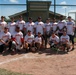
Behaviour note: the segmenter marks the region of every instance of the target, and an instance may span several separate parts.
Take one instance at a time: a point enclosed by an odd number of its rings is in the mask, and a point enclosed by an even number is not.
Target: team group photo
[[[76,75],[76,0],[0,0],[0,75]]]
[[[3,16],[1,16],[0,25],[0,53],[3,53],[7,51],[12,53],[10,54],[14,54],[23,50],[24,50],[25,53],[30,52],[34,52],[41,51],[43,49],[47,49],[49,44],[49,49],[52,50],[57,51],[61,51],[59,50],[66,52],[64,51],[69,52],[70,50],[74,50],[75,49],[74,45],[75,29],[75,23],[72,19],[71,16],[68,16],[67,18],[67,22],[64,18],[63,15],[61,15],[59,21],[57,21],[54,17],[52,20],[49,18],[46,19],[45,24],[42,20],[41,16],[38,17],[36,22],[33,22],[33,21],[32,17],[30,17],[28,18],[28,22],[24,21],[22,16],[20,15],[18,20],[16,22],[14,18],[10,18],[11,22],[6,23],[4,19],[6,18]]]

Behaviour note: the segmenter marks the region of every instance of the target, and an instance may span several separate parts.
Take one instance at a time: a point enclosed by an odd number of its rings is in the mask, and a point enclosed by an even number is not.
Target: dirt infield
[[[37,53],[39,52],[35,53],[30,53],[32,52],[25,54],[27,53],[22,54],[10,55],[10,54],[3,56],[4,55],[0,55],[0,68],[6,69],[10,71],[23,73],[35,75],[76,75],[76,50],[72,51],[71,51],[68,53],[59,52],[58,54],[52,52],[51,54],[51,51],[48,49],[44,51],[41,52],[43,53]]]

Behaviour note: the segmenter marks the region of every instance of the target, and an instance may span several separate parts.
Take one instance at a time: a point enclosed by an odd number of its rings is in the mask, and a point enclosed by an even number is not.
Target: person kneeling
[[[38,36],[36,36],[35,41],[35,45],[38,51],[39,50],[40,50],[42,43],[42,39],[41,34],[42,33],[38,32]]]
[[[0,52],[3,53],[9,48],[9,50],[11,50],[11,46],[12,44],[11,39],[11,35],[8,31],[8,27],[5,27],[4,30],[4,32],[0,33]]]
[[[50,47],[52,50],[56,50],[57,52],[59,41],[59,37],[53,32],[51,37],[50,38],[50,42],[49,40]]]
[[[62,48],[62,49],[64,52],[67,47],[67,52],[68,52],[70,48],[70,44],[69,37],[66,33],[66,31],[63,31],[63,34],[60,38],[60,44]]]
[[[22,48],[24,41],[23,37],[23,33],[20,31],[20,27],[18,26],[16,26],[16,32],[13,34],[12,39],[12,48],[13,54],[16,50],[20,51]]]
[[[26,52],[30,51],[34,52],[36,50],[33,48],[34,44],[34,36],[29,29],[24,39],[24,47],[26,50]]]

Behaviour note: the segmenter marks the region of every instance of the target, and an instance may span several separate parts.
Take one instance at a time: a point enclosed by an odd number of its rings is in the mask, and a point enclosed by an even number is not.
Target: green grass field
[[[76,38],[74,40],[76,43]]]
[[[30,74],[24,74],[11,72],[4,69],[0,69],[0,75],[32,75]]]

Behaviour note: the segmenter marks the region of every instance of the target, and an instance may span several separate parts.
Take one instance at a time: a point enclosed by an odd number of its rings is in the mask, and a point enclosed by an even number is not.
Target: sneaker
[[[7,50],[6,49],[2,51],[2,54],[6,52]]]
[[[11,53],[11,55],[15,55],[16,54],[16,50],[14,48]]]
[[[29,49],[25,49],[25,53],[28,53],[29,51]]]
[[[33,52],[35,52],[36,51],[35,47],[32,47],[31,50]]]
[[[69,48],[67,48],[67,52],[69,52]]]
[[[71,51],[72,51],[76,48],[72,48]]]

